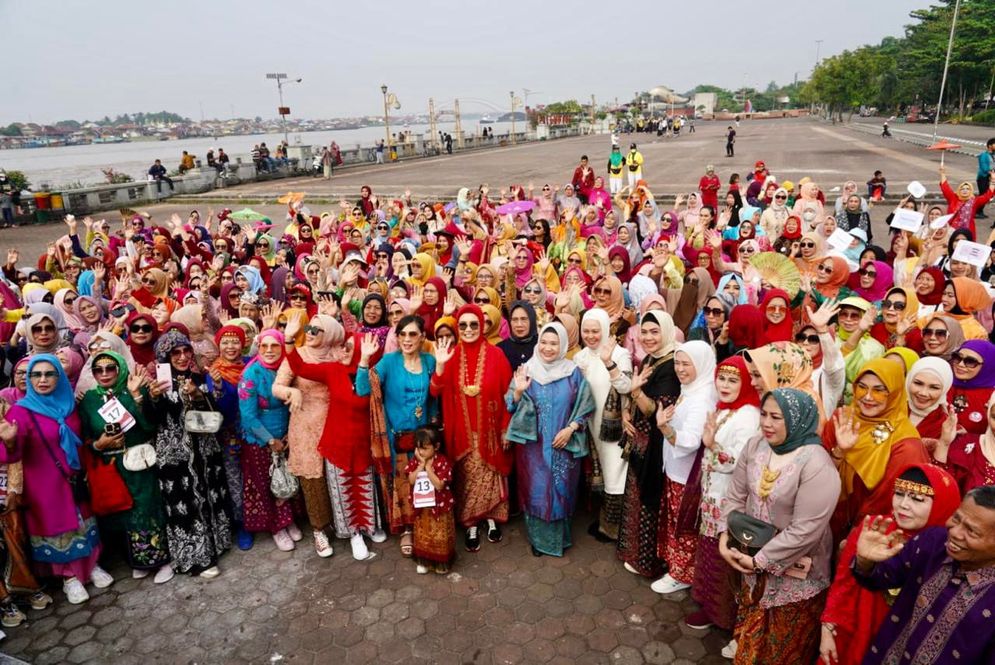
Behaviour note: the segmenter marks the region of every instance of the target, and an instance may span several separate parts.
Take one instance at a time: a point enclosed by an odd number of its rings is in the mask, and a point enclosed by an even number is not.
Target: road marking
[[[822,127],[812,127],[813,131],[832,137],[844,142],[852,144],[875,154],[897,160],[924,170],[930,173],[938,173],[938,163],[922,158],[906,154],[896,150],[884,147]],[[967,172],[958,170],[962,178],[967,179]],[[954,169],[948,166],[948,174],[952,174]]]

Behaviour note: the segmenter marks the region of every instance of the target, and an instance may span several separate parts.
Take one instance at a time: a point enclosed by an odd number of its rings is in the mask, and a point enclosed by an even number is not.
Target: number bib
[[[416,477],[413,489],[413,508],[424,508],[436,506],[436,494],[435,489],[426,471],[419,471]]]

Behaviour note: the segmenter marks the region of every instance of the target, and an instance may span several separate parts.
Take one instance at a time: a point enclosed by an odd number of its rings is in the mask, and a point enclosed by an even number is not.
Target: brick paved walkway
[[[347,541],[335,541],[336,555],[330,559],[318,559],[307,538],[294,553],[278,552],[269,539],[260,537],[251,552],[231,552],[221,560],[222,576],[211,581],[181,576],[159,587],[149,578],[136,582],[122,564],[110,568],[118,581],[105,591],[93,590],[90,602],[79,606],[68,605],[59,589],[54,607],[29,614],[29,622],[7,631],[2,652],[33,663],[295,663],[471,663],[477,665],[509,663],[596,663],[616,665],[643,663],[728,663],[718,653],[729,637],[724,632],[689,630],[680,619],[696,607],[684,591],[665,599],[649,590],[649,582],[626,572],[614,556],[614,546],[599,543],[585,533],[590,517],[581,514],[574,523],[575,545],[563,559],[531,556],[520,518],[505,528],[504,542],[495,545],[485,542],[477,555],[461,552],[451,575],[416,575],[412,561],[400,558],[396,539],[372,547],[379,555],[369,563],[352,560]]]

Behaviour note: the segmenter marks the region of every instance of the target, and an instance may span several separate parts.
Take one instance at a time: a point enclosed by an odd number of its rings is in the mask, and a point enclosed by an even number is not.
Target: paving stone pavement
[[[28,611],[29,622],[7,631],[0,652],[33,663],[195,664],[262,663],[285,665],[304,663],[452,663],[480,665],[524,663],[629,665],[643,663],[729,663],[718,654],[730,637],[726,632],[690,630],[681,619],[697,607],[684,591],[665,598],[650,590],[648,581],[626,572],[615,558],[614,546],[597,542],[585,532],[592,517],[583,513],[574,518],[574,547],[562,558],[531,556],[520,517],[505,527],[503,543],[484,543],[476,555],[461,551],[452,572],[447,576],[415,574],[413,561],[401,558],[396,537],[372,548],[378,555],[367,563],[352,560],[347,541],[335,541],[335,557],[320,560],[306,538],[293,553],[278,552],[268,537],[259,537],[251,552],[232,551],[221,559],[222,576],[210,581],[178,575],[166,585],[155,585],[150,578],[135,581],[121,562],[109,568],[117,580],[108,590],[91,589],[91,601],[78,607],[67,603],[60,589],[52,592],[56,604],[41,612]]]

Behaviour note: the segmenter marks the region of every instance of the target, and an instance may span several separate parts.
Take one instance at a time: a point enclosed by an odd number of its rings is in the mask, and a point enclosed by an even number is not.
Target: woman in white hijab
[[[658,409],[656,420],[664,438],[663,455],[663,471],[665,475],[665,489],[661,510],[660,528],[664,531],[659,541],[664,544],[668,572],[650,586],[653,590],[662,594],[669,594],[689,588],[694,577],[694,561],[697,538],[695,533],[678,533],[678,519],[685,490],[702,438],[708,417],[716,408],[717,396],[714,380],[716,361],[714,350],[707,342],[697,340],[680,344],[675,351],[674,368],[681,385],[681,395],[676,405]]]
[[[572,545],[570,523],[574,511],[582,459],[589,451],[586,431],[588,420],[595,408],[589,385],[576,364],[567,358],[568,336],[562,324],[555,322],[541,328],[533,356],[519,368],[506,396],[506,405],[512,416],[507,435],[507,441],[519,444],[515,449],[519,502],[525,514],[527,532],[534,556],[562,556],[565,549]]]
[[[598,520],[589,527],[589,533],[601,542],[617,541],[622,512],[628,462],[622,457],[623,449],[619,444],[622,434],[622,399],[630,392],[633,367],[630,352],[618,344],[610,332],[610,317],[604,309],[592,308],[584,314],[581,325],[581,337],[584,347],[573,359],[587,380],[596,406],[590,422],[591,439],[595,445],[595,469],[591,479],[592,491],[603,490],[603,499]]]

